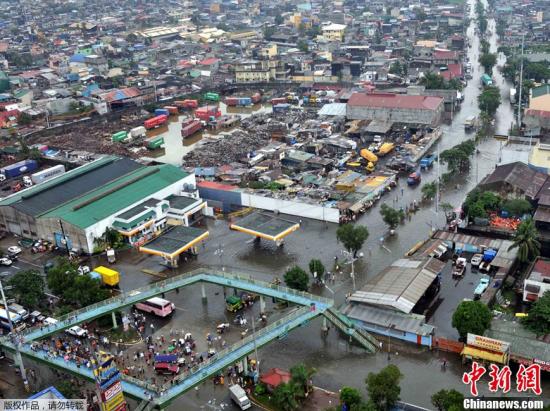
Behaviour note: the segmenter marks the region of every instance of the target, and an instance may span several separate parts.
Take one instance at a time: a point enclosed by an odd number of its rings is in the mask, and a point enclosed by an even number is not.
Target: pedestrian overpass
[[[53,357],[44,351],[32,349],[31,343],[49,336],[81,323],[86,322],[135,304],[140,301],[183,287],[197,283],[209,283],[242,290],[295,304],[300,307],[285,317],[263,328],[216,354],[202,363],[179,375],[175,383],[164,386],[154,385],[126,375],[122,375],[122,386],[125,393],[131,397],[144,400],[151,396],[154,398],[152,405],[160,409],[165,408],[170,402],[218,372],[246,357],[256,349],[278,339],[283,338],[292,330],[307,323],[318,316],[323,316],[352,339],[359,343],[369,352],[376,352],[377,342],[370,334],[354,327],[353,323],[333,307],[333,300],[259,280],[238,274],[208,269],[199,269],[133,290],[73,312],[59,318],[57,323],[42,327],[28,330],[20,334],[21,342],[19,349],[22,355],[75,374],[90,380],[94,380],[92,370],[59,357]],[[10,351],[15,351],[14,342],[8,337],[2,337],[0,344]]]

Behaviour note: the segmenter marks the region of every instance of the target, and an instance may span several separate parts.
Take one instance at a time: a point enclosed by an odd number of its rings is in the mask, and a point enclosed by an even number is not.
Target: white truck
[[[64,165],[60,164],[43,170],[32,174],[29,179],[35,184],[39,184],[62,174],[66,171]]]
[[[232,400],[238,405],[241,410],[246,410],[251,408],[251,403],[244,390],[240,385],[235,384],[229,387],[230,395]]]

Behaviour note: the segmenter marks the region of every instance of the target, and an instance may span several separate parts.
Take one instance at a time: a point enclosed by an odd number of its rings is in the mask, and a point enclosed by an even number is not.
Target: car
[[[0,265],[9,266],[11,266],[13,263],[14,262],[10,259],[6,257],[2,257],[1,259],[0,257]]]
[[[441,244],[440,244],[430,253],[430,257],[439,258],[440,258],[446,254],[448,250],[448,249],[445,245]]]
[[[84,338],[88,336],[88,332],[82,328],[78,326],[74,326],[66,330],[66,333],[75,337]]]
[[[485,276],[481,278],[480,278],[479,282],[474,292],[474,299],[479,299],[488,287],[489,283],[489,277]]]
[[[482,271],[489,273],[491,270],[492,266],[490,262],[488,262],[482,261],[479,266],[479,270]]]
[[[56,324],[59,321],[51,317],[48,317],[44,319],[44,325],[46,325],[47,326]]]
[[[18,255],[16,254],[20,254],[22,251],[22,249],[18,246],[11,246],[9,247],[8,248],[8,253]]]
[[[482,261],[483,259],[483,255],[481,254],[474,254],[471,259],[470,264],[471,262],[472,267],[478,267]]]

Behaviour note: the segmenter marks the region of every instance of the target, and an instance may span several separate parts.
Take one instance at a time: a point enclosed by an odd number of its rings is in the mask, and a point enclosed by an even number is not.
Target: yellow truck
[[[361,157],[362,157],[369,162],[376,164],[378,160],[378,158],[375,154],[370,151],[366,149],[362,149],[360,152]]]
[[[391,152],[395,147],[394,143],[383,143],[380,148],[378,152],[379,157],[380,156],[384,156]]]
[[[118,286],[120,278],[119,272],[103,266],[97,266],[92,272],[99,274],[103,283],[108,286],[113,287]]]

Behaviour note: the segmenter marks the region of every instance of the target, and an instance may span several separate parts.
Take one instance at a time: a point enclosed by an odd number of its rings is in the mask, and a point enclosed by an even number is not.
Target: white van
[[[245,410],[249,409],[252,405],[243,388],[239,385],[233,385],[229,387],[231,399],[238,405],[241,410]]]
[[[18,304],[14,303],[13,303],[8,306],[9,311],[19,315],[23,320],[26,320],[29,316],[29,312],[22,306]]]

